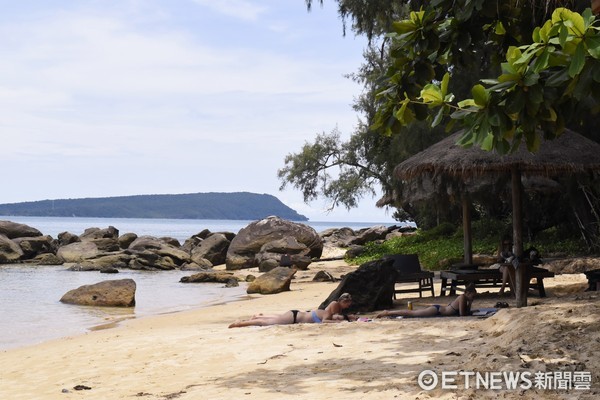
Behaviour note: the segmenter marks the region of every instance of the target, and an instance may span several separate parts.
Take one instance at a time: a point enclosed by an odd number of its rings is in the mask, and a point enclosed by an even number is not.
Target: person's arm
[[[470,315],[470,305],[468,301],[464,295],[460,295],[458,299],[457,298],[459,305],[458,303],[459,315],[462,316],[466,316]]]
[[[325,323],[338,323],[346,321],[346,320],[342,314],[337,314],[337,313],[332,316],[332,319],[323,319],[322,322]],[[349,322],[349,319],[348,320]]]
[[[339,322],[337,321],[332,321],[334,313],[335,314],[340,314],[341,312],[341,308],[338,302],[337,301],[333,301],[325,308],[322,320],[322,322]]]

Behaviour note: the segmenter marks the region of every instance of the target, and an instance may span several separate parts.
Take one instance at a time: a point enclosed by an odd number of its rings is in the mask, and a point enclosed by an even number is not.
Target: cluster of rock
[[[381,226],[355,231],[350,228],[329,229],[319,234],[312,227],[274,217],[269,217],[250,224],[237,233],[202,231],[188,239],[182,244],[176,239],[167,237],[139,236],[134,233],[119,234],[119,230],[111,226],[107,228],[89,228],[81,235],[65,232],[60,233],[56,239],[30,226],[9,221],[0,221],[0,263],[25,263],[45,265],[69,264],[72,270],[104,270],[108,272],[124,268],[138,270],[207,270],[216,265],[225,264],[227,270],[237,270],[247,268],[258,268],[260,272],[267,272],[281,265],[282,255],[290,257],[290,266],[302,270],[307,269],[312,261],[321,257],[324,246],[346,248],[353,253],[360,246],[368,242],[381,240],[403,234],[408,228]]]
[[[188,239],[182,244],[176,239],[167,237],[139,236],[134,233],[119,234],[119,230],[111,226],[107,228],[89,228],[81,235],[65,232],[60,233],[56,239],[44,234],[35,228],[10,221],[0,221],[0,263],[26,263],[34,265],[66,265],[72,271],[98,271],[112,274],[122,269],[145,270],[183,270],[200,271],[195,274],[181,279],[184,283],[201,282],[220,282],[230,286],[237,286],[238,278],[232,273],[212,270],[212,266],[224,264],[229,271],[255,267],[264,274],[255,280],[247,278],[250,282],[247,292],[267,294],[289,290],[290,283],[297,270],[306,270],[313,261],[322,257],[324,247],[347,248],[351,254],[360,253],[360,246],[371,241],[380,241],[405,232],[407,228],[382,226],[355,231],[349,228],[330,229],[319,234],[312,227],[274,217],[269,217],[250,224],[236,233],[202,231]],[[135,282],[113,280],[99,283],[100,287],[88,285],[66,294],[61,301],[89,305],[131,306],[135,304]],[[113,285],[111,300],[106,300],[109,289],[107,285]],[[282,267],[284,256],[289,262]]]

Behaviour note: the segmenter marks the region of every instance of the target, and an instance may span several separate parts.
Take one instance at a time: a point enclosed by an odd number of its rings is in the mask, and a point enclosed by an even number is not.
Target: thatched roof
[[[567,130],[556,139],[543,142],[536,154],[529,153],[524,145],[515,153],[503,156],[482,150],[478,147],[464,148],[456,144],[460,131],[452,135],[404,161],[395,168],[394,173],[396,177],[402,180],[409,180],[424,174],[444,174],[457,177],[468,178],[496,172],[500,173],[509,172],[515,165],[523,174],[542,175],[550,176],[559,173],[575,173],[587,171],[600,171],[600,144],[572,131]]]

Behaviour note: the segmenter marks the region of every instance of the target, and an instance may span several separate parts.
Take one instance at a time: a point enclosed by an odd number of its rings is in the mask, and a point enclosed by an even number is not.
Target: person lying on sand
[[[337,301],[333,301],[323,310],[320,309],[307,311],[292,310],[276,315],[256,315],[249,319],[232,323],[228,328],[251,326],[261,326],[287,324],[304,323],[328,323],[354,320],[356,318],[343,314],[343,311],[351,306],[352,300],[350,293],[344,293],[339,297]]]
[[[474,298],[477,292],[474,284],[471,283],[466,286],[464,293],[459,296],[453,301],[446,306],[442,305],[434,305],[418,310],[396,310],[390,311],[386,310],[376,315],[375,318],[379,318],[393,316],[422,317],[447,316],[467,316],[471,314],[471,306]]]

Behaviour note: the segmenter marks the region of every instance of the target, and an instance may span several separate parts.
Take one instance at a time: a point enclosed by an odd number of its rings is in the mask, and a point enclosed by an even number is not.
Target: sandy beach
[[[356,268],[341,261],[311,263],[309,271],[298,271],[289,292],[266,296],[252,295],[246,300],[191,311],[127,321],[113,327],[0,353],[0,398],[5,399],[263,399],[301,398],[306,399],[490,399],[494,398],[545,399],[595,399],[600,393],[600,370],[597,350],[600,344],[600,292],[583,292],[587,286],[584,274],[559,275],[545,281],[548,298],[529,297],[529,307],[516,309],[512,298],[497,296],[496,289],[484,290],[475,300],[474,308],[493,307],[497,301],[507,301],[510,306],[487,318],[465,317],[415,318],[332,324],[306,324],[228,329],[229,323],[260,313],[278,313],[291,309],[316,308],[339,284],[311,282],[315,273],[322,268],[337,277]],[[560,388],[556,384],[550,391],[536,388],[490,389],[465,385],[465,374],[502,372],[527,373],[549,373],[559,377],[577,372],[588,379],[588,389]],[[398,299],[396,307],[406,307],[406,300],[412,300],[415,307],[448,302],[449,298],[407,296]],[[430,391],[419,387],[418,375],[426,369],[440,376],[440,384]],[[441,375],[459,373],[454,388],[441,388]]]

